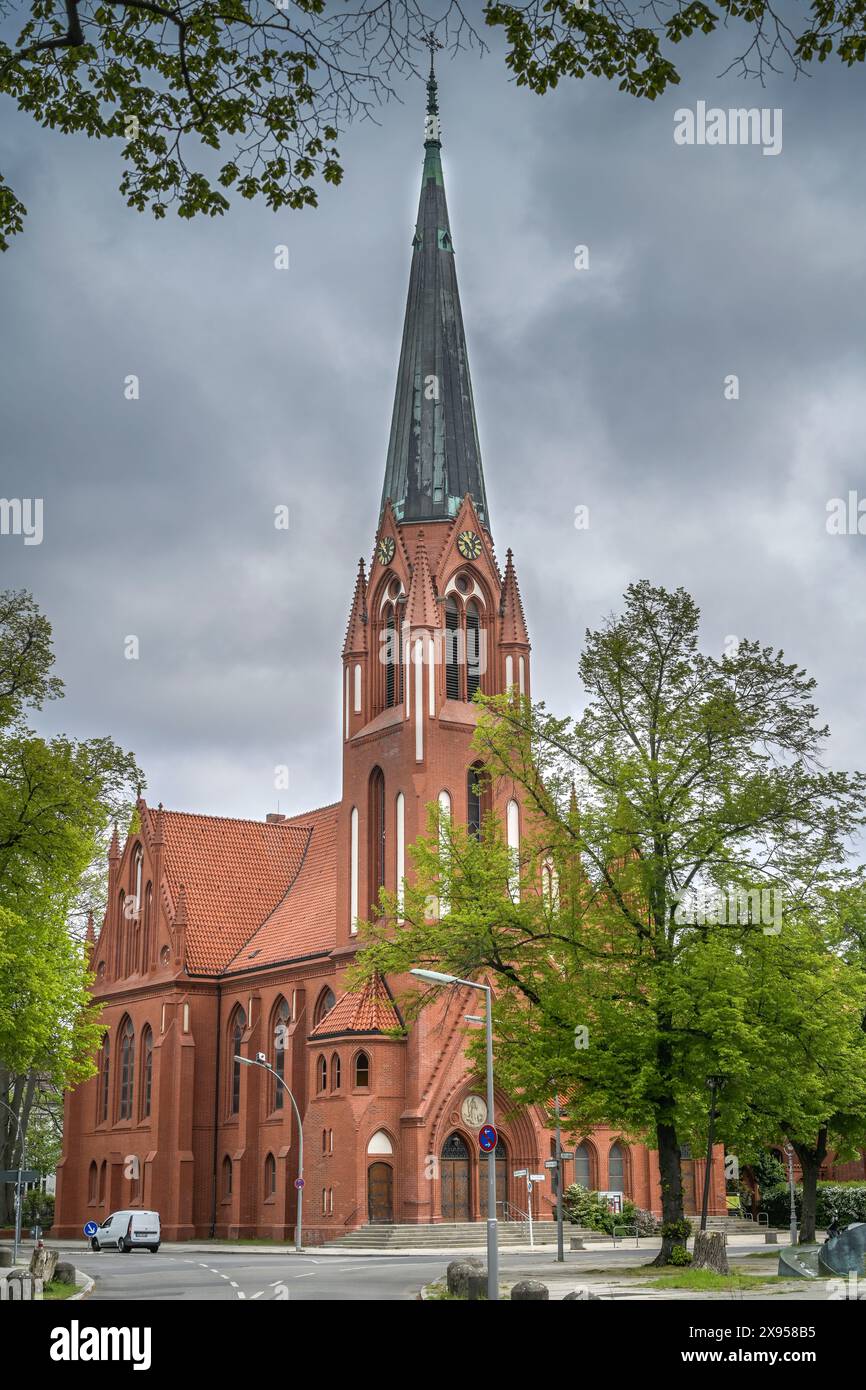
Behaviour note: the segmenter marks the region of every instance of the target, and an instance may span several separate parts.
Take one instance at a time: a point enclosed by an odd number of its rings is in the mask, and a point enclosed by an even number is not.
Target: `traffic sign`
[[[513,1175],[515,1178],[524,1177],[528,1176],[528,1169],[521,1169],[519,1170],[514,1170]]]
[[[37,1182],[40,1176],[39,1172],[35,1170],[22,1170],[20,1172],[20,1183],[25,1184]],[[0,1181],[8,1183],[17,1183],[19,1179],[19,1171],[17,1170],[0,1170]]]
[[[574,1153],[570,1152],[562,1151],[560,1156],[563,1161],[570,1161],[574,1159]]]
[[[545,1181],[545,1173],[539,1174],[530,1174],[530,1179],[534,1182],[538,1182]]]
[[[482,1152],[487,1153],[492,1152],[496,1147],[498,1140],[498,1136],[496,1128],[493,1125],[487,1124],[480,1129],[478,1139],[479,1145]]]
[[[97,1224],[92,1221],[88,1221],[83,1228],[84,1235],[89,1238],[91,1238],[96,1235],[98,1228]]]
[[[294,1184],[295,1188],[299,1190],[303,1188],[305,1184],[305,1180],[301,1177],[295,1178]]]
[[[546,1169],[554,1169],[558,1168],[558,1159],[547,1159],[544,1165]]]

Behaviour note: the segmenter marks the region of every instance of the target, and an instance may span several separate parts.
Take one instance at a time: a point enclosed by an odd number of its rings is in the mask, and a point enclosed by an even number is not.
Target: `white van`
[[[158,1251],[161,1237],[160,1218],[156,1211],[127,1210],[111,1214],[91,1238],[92,1250],[114,1249],[125,1254],[136,1248],[147,1249],[154,1253]]]

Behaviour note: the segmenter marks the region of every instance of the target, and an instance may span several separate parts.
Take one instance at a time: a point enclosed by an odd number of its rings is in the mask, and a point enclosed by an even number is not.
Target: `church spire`
[[[415,230],[408,294],[382,498],[382,510],[390,497],[399,522],[447,520],[455,515],[465,495],[470,493],[482,524],[490,527],[466,345],[442,170],[438,91],[433,62],[435,40],[431,40],[431,65],[427,85],[424,160],[418,217]]]

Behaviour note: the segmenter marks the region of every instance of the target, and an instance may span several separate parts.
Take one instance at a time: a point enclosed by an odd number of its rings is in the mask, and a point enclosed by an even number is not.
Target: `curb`
[[[76,1284],[80,1275],[84,1278],[80,1291],[70,1296],[67,1301],[79,1301],[84,1299],[90,1295],[95,1285],[95,1279],[76,1269]]]

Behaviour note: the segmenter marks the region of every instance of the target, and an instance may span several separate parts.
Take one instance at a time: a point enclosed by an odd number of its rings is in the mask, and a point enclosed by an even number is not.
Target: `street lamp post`
[[[268,1064],[264,1053],[258,1053],[255,1059],[244,1057],[236,1054],[233,1060],[244,1065],[257,1066],[266,1071],[282,1086],[289,1096],[297,1121],[299,1140],[299,1159],[298,1180],[296,1184],[297,1200],[295,1247],[299,1254],[302,1250],[302,1228],[304,1165],[304,1145],[302,1121],[293,1093],[282,1077]]]
[[[796,1246],[798,1237],[793,1166],[794,1147],[789,1140],[785,1142],[784,1149],[787,1158],[790,1200],[790,1233],[791,1245]]]
[[[564,1262],[564,1232],[563,1209],[563,1167],[561,1137],[561,1109],[558,1091],[555,1091],[555,1109],[556,1125],[555,1136],[557,1168],[557,1205],[556,1210],[557,1232],[557,1262]]]
[[[419,968],[410,970],[412,975],[434,984],[459,984],[486,994],[486,1061],[487,1123],[495,1127],[493,1075],[492,991],[490,986],[451,975]],[[488,1169],[487,1258],[488,1266],[488,1301],[498,1301],[498,1225],[496,1211],[496,1154],[495,1147],[487,1153]]]
[[[6,1102],[0,1102],[3,1106],[12,1116],[16,1123],[17,1132],[18,1160],[16,1180],[16,1209],[14,1235],[13,1263],[17,1263],[21,1237],[21,1223],[22,1209],[21,1190],[23,1146],[21,1119]]]
[[[701,1219],[700,1227],[701,1233],[706,1231],[709,1195],[712,1166],[712,1156],[714,1140],[714,1124],[716,1117],[715,1103],[717,1091],[721,1089],[726,1079],[718,1074],[707,1077],[707,1083],[711,1091],[711,1100],[710,1104],[708,1142],[703,1192]]]

